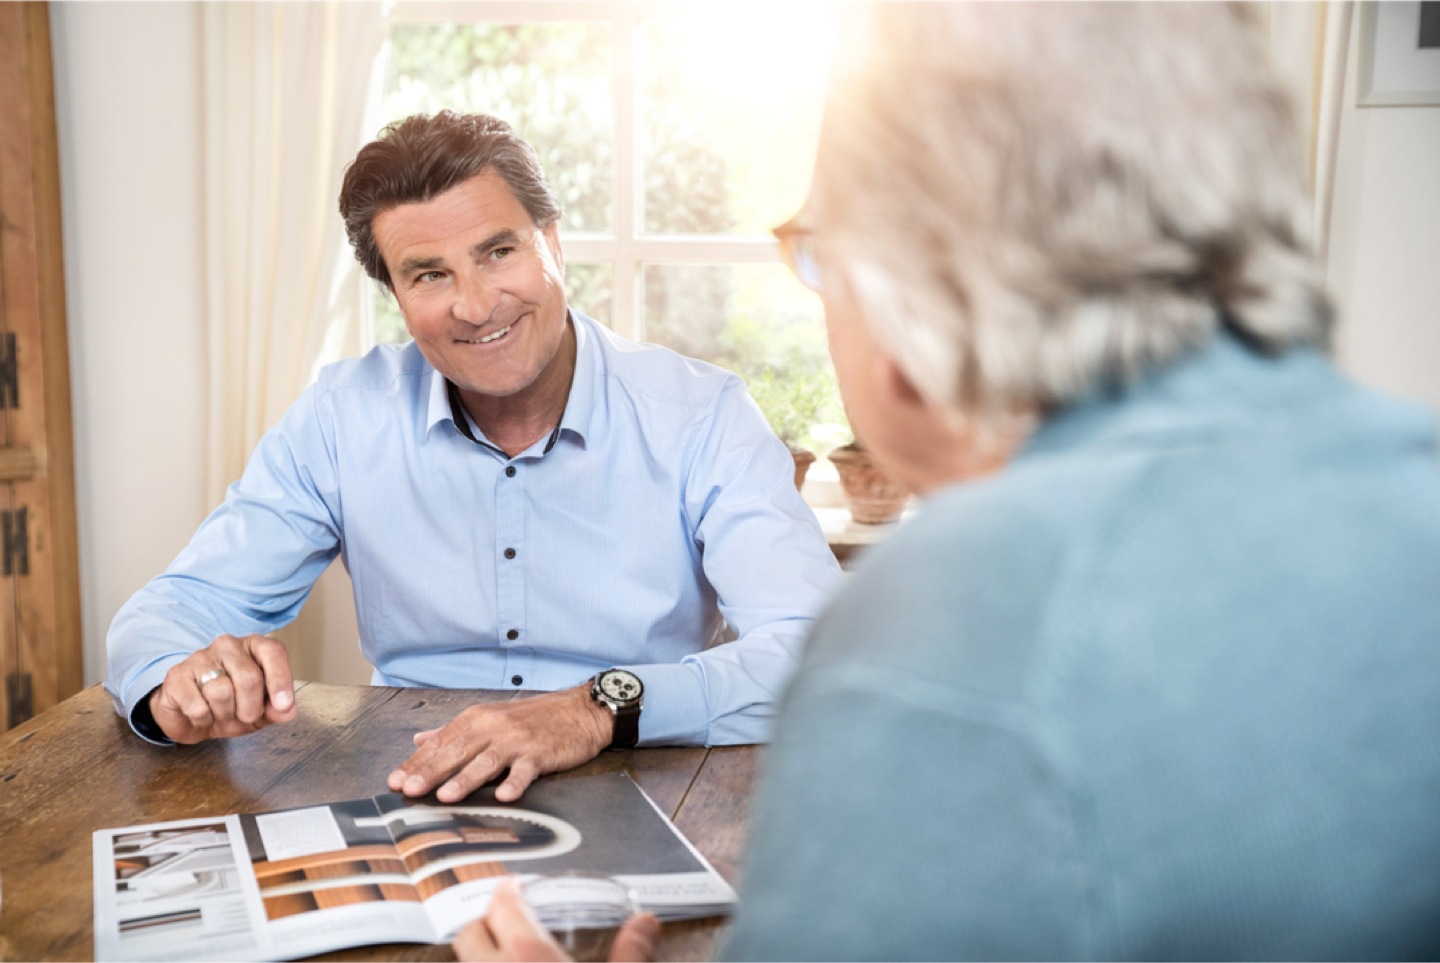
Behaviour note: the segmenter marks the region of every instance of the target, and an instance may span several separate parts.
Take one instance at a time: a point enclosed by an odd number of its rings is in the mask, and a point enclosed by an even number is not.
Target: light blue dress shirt
[[[110,627],[107,690],[125,718],[175,664],[220,636],[271,632],[293,620],[318,577],[339,552],[353,581],[362,653],[375,668],[374,684],[458,688],[554,690],[575,685],[614,665],[634,671],[645,685],[641,744],[721,744],[765,741],[776,702],[815,617],[843,580],[817,521],[793,485],[793,463],[734,374],[659,347],[628,342],[578,312],[571,312],[578,358],[567,406],[557,431],[512,459],[486,441],[451,400],[448,385],[413,345],[377,347],[363,357],[330,365],[259,444],[242,476],[166,572],[129,599]],[[740,638],[707,649],[723,617]]]

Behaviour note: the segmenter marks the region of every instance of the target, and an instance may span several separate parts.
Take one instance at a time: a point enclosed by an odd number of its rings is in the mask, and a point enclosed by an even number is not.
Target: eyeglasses
[[[804,286],[817,293],[822,292],[822,281],[817,254],[818,238],[808,229],[800,224],[801,216],[796,217],[773,229],[772,233],[779,242],[783,260]]]

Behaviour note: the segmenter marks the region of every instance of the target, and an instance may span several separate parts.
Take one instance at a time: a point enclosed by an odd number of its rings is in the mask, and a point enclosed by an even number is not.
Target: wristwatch
[[[638,741],[638,723],[643,701],[643,684],[637,676],[623,669],[613,668],[597,674],[591,679],[590,698],[608,707],[614,718],[614,732],[609,748],[632,748]]]

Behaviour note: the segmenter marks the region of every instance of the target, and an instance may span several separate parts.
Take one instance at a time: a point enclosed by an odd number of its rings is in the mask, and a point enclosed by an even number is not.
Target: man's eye
[[[438,280],[443,277],[443,273],[439,271],[427,271],[418,276],[416,280],[424,282]]]
[[[501,247],[495,249],[490,252],[492,258],[496,260],[500,260],[505,258],[515,250],[510,247]]]

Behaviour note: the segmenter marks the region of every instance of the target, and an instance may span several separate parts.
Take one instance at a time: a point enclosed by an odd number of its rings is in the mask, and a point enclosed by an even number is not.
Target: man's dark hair
[[[532,147],[504,121],[485,115],[466,115],[443,110],[433,116],[415,115],[385,127],[376,139],[361,149],[345,173],[338,206],[357,259],[370,277],[388,286],[394,286],[372,230],[374,218],[385,211],[407,203],[424,203],[475,176],[491,171],[499,174],[537,227],[544,228],[555,222],[562,213]]]

